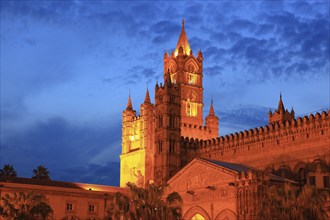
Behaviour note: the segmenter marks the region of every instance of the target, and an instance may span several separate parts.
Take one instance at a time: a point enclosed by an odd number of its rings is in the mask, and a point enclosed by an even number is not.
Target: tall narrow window
[[[189,99],[188,100],[186,107],[186,112],[187,116],[191,116],[191,105]]]
[[[316,181],[315,176],[311,176],[310,178],[309,176],[309,183],[310,185],[314,185],[315,186],[316,185]]]
[[[174,145],[174,141],[175,143],[174,139],[170,139],[170,147],[169,145],[170,154],[174,154],[175,150]]]
[[[242,214],[244,213],[244,196],[243,191],[241,188],[239,191],[239,198],[238,196],[239,204],[239,213]]]
[[[162,142],[160,139],[158,142],[158,153],[162,153]]]
[[[323,176],[324,188],[330,188],[330,185],[329,176]]]
[[[249,191],[250,190],[246,189],[245,194],[245,210],[247,215],[249,212],[248,208],[249,210]]]
[[[158,118],[158,126],[159,128],[163,126],[163,118],[164,117],[160,116]]]

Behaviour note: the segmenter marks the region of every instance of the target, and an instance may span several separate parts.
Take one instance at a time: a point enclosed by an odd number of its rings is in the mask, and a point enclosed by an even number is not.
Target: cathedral
[[[126,108],[122,114],[122,153],[120,157],[120,186],[124,188],[129,181],[140,187],[145,187],[149,183],[161,184],[168,183],[167,192],[176,191],[181,195],[184,201],[183,210],[183,219],[255,219],[257,206],[256,197],[259,183],[265,181],[269,184],[282,184],[286,182],[315,185],[317,189],[323,190],[329,207],[329,169],[330,151],[329,110],[318,113],[296,118],[294,110],[289,111],[285,108],[281,94],[276,111],[268,113],[268,125],[234,133],[224,136],[219,136],[219,118],[215,113],[212,100],[208,115],[203,118],[203,56],[201,50],[195,56],[190,47],[183,20],[182,27],[176,47],[171,54],[165,51],[163,73],[164,83],[156,84],[153,104],[147,89],[144,101],[140,107],[140,116],[134,109],[129,95]]]
[[[325,209],[330,213],[330,173],[329,169],[330,155],[330,110],[295,118],[295,112],[286,110],[281,94],[276,110],[268,112],[268,124],[255,128],[219,137],[219,117],[215,113],[212,100],[207,117],[203,117],[203,56],[200,50],[195,57],[191,50],[183,21],[178,43],[171,54],[165,53],[163,74],[164,82],[155,85],[155,97],[153,103],[147,89],[144,101],[140,107],[140,116],[134,109],[129,95],[126,108],[122,114],[122,152],[120,156],[120,187],[92,184],[33,179],[16,177],[12,178],[0,177],[0,204],[4,204],[4,198],[23,196],[30,192],[44,195],[48,204],[52,207],[53,211],[51,218],[72,220],[81,219],[91,219],[96,220],[109,219],[109,210],[112,206],[113,199],[118,192],[128,195],[127,182],[135,183],[139,187],[145,187],[149,184],[166,185],[165,195],[176,192],[182,197],[182,220],[247,220],[258,219],[257,214],[260,209],[260,196],[264,187],[289,183],[301,187],[307,184],[315,186],[325,200]]]

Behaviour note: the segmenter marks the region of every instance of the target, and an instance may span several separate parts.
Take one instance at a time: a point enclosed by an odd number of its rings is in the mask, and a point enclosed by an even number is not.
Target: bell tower
[[[175,49],[170,56],[166,51],[164,58],[164,80],[169,73],[172,83],[180,85],[181,101],[180,99],[181,107],[181,124],[191,125],[199,127],[203,125],[203,89],[202,84],[203,72],[202,74],[203,58],[202,53],[203,52],[199,51],[197,57],[194,56],[189,44],[185,30],[184,21],[182,19],[182,27],[178,42]],[[187,136],[189,135],[181,134],[183,136]]]

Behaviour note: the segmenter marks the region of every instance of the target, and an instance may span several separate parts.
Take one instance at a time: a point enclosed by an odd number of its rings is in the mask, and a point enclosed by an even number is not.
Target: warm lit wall
[[[26,193],[29,192],[33,192],[37,194],[41,194],[45,195],[47,201],[53,210],[53,214],[52,219],[65,219],[70,216],[74,216],[79,219],[103,219],[106,215],[105,209],[110,203],[109,196],[115,192],[119,192],[126,193],[126,189],[121,189],[118,187],[113,187],[90,184],[71,183],[74,185],[76,184],[76,188],[57,187],[53,186],[41,185],[25,184],[9,182],[0,182],[1,186],[0,195],[1,198],[7,194],[11,194],[15,192],[22,192]],[[68,203],[73,204],[71,212],[67,210],[67,205]],[[89,205],[94,205],[94,212],[89,212]]]
[[[208,127],[189,124],[181,124],[181,136],[191,138],[196,139],[196,138],[205,140],[213,138],[216,138],[218,135],[218,131],[215,129],[213,130]]]
[[[145,149],[140,149],[138,150],[132,151],[128,153],[120,155],[120,187],[126,187],[127,182],[131,182],[137,184],[145,184],[145,163],[146,163],[145,159],[146,153]],[[139,171],[141,172],[142,177],[140,176]]]
[[[329,164],[330,158],[329,152],[330,140],[330,132],[329,127],[330,121],[329,117],[330,111],[319,114],[307,116],[283,123],[252,129],[251,130],[220,137],[216,139],[197,141],[183,141],[182,148],[187,149],[188,161],[192,160],[196,156],[218,160],[246,164],[250,166],[262,169],[269,167],[278,168],[284,162],[294,168],[300,161],[311,162],[319,155],[322,160]]]
[[[202,215],[206,220],[215,219],[226,219],[226,217],[231,220],[238,219],[236,218],[237,212],[237,197],[236,199],[237,189],[233,186],[228,184],[237,180],[238,180],[238,173],[230,170],[212,165],[209,163],[199,159],[195,159],[180,171],[172,178],[168,182],[168,186],[165,193],[166,195],[172,192],[178,192],[183,200],[182,215],[183,219],[190,219],[197,214]]]

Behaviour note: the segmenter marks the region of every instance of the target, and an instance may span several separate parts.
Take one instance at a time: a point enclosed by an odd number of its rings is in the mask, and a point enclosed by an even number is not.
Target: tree
[[[44,166],[40,165],[37,167],[38,168],[33,170],[34,176],[32,176],[32,178],[37,179],[50,180],[49,171]]]
[[[107,209],[107,217],[106,219],[110,220],[129,219],[130,217],[130,202],[128,196],[125,195],[119,192],[116,192],[110,199],[110,204]]]
[[[257,215],[258,219],[270,219],[293,220],[310,220],[308,219],[318,220],[327,219],[326,213],[324,209],[324,199],[320,195],[316,188],[310,185],[306,185],[301,189],[297,187],[287,183],[279,186],[274,185],[264,189],[259,195],[259,207]]]
[[[166,205],[168,209],[169,213],[171,219],[180,219],[182,215],[182,207],[183,201],[180,195],[176,192],[171,192],[166,198]]]
[[[4,165],[3,169],[0,169],[0,177],[16,177],[17,175],[17,174],[13,166],[8,164]]]
[[[133,184],[129,183],[128,186],[130,189],[130,197],[131,201],[130,210],[130,215],[131,219],[147,219],[160,220],[165,219],[172,220],[181,218],[181,213],[182,199],[177,192],[173,192],[164,198],[164,192],[166,185],[159,186],[152,184],[147,185],[146,188],[140,188]],[[164,202],[163,198],[166,200]]]
[[[28,193],[20,192],[15,192],[11,194],[6,194],[5,197],[2,197],[2,203],[0,216],[4,217],[6,219],[13,219],[17,220],[24,219],[37,220],[41,220],[39,219],[45,220],[49,218],[53,211],[52,209],[46,202],[45,196],[40,194],[36,194],[32,192],[26,192]]]

